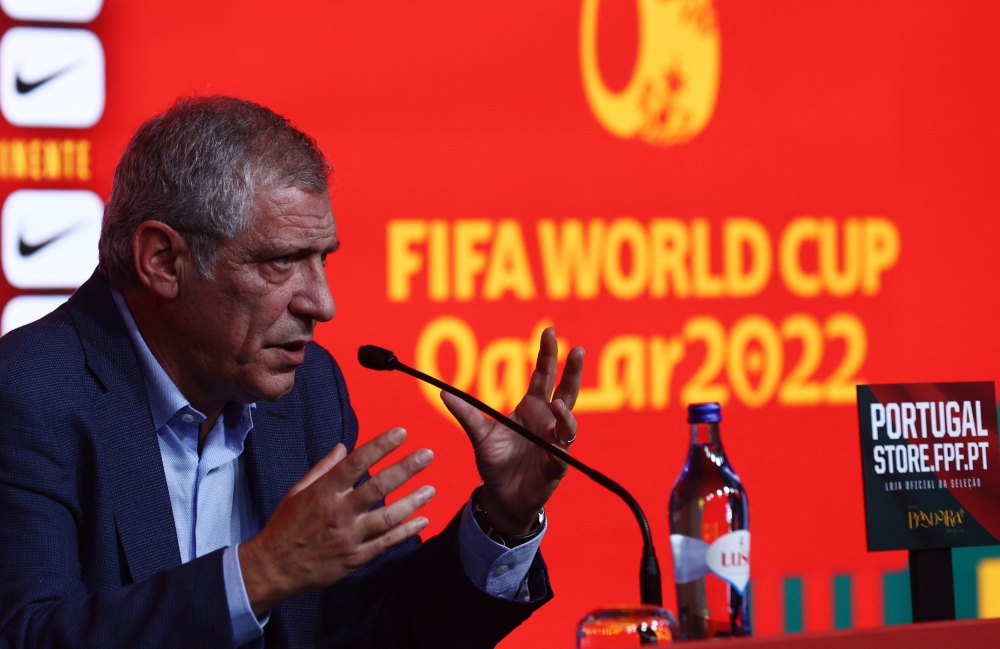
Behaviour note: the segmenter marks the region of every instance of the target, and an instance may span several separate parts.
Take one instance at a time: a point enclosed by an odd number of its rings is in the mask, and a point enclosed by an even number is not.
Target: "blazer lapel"
[[[277,402],[259,404],[254,417],[254,427],[248,435],[245,446],[251,473],[251,490],[257,515],[262,526],[267,522],[286,493],[310,469],[300,423],[296,426],[297,419],[292,415],[300,405],[297,391],[293,392]]]
[[[276,403],[259,403],[254,415],[254,426],[246,438],[244,452],[250,472],[252,498],[261,528],[270,519],[284,495],[307,471],[309,467],[301,419],[292,416],[301,405],[299,394],[294,388],[291,393]],[[274,609],[260,646],[311,646],[315,644],[314,630],[319,601],[319,593],[310,593],[280,604]],[[298,624],[289,620],[301,620]]]
[[[181,563],[176,531],[166,480],[143,377],[126,329],[106,282],[95,273],[74,295],[68,304],[78,330],[88,364],[105,387],[106,392],[93,403],[93,420],[101,440],[104,458],[109,469],[116,525],[132,579],[136,581],[146,578],[158,571]]]

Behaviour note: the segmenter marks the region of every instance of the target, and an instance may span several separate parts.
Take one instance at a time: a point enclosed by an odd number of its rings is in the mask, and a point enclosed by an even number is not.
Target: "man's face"
[[[273,191],[257,202],[250,228],[219,250],[212,269],[213,280],[188,279],[180,291],[184,346],[191,351],[191,358],[180,361],[192,371],[205,398],[248,402],[260,399],[274,400],[287,394],[293,387],[295,369],[304,362],[306,344],[310,342],[316,322],[329,321],[336,312],[324,270],[326,257],[338,247],[335,222],[328,197],[293,188]]]

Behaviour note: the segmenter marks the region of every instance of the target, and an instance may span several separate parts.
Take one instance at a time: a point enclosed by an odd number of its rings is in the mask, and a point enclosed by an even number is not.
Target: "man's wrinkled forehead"
[[[331,208],[328,196],[296,189],[289,189],[271,193],[261,204],[261,209],[255,209],[243,238],[245,242],[260,250],[283,251],[287,254],[296,250],[327,254],[336,251],[340,244],[336,220]]]

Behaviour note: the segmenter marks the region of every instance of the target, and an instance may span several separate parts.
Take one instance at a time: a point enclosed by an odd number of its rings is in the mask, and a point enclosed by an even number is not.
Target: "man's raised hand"
[[[488,513],[491,525],[502,535],[513,536],[527,533],[537,519],[538,513],[547,501],[566,472],[568,466],[499,423],[493,421],[465,402],[447,393],[441,393],[445,405],[460,423],[472,442],[480,475],[485,483],[479,501]],[[558,346],[554,329],[548,328],[542,333],[536,365],[526,394],[518,404],[511,418],[546,440],[557,443],[575,440],[577,424],[572,411],[579,393],[583,364],[584,350],[580,347],[573,348],[567,357],[561,380],[556,387],[558,354]]]
[[[419,533],[429,522],[423,517],[407,518],[434,496],[434,487],[424,486],[387,506],[367,511],[430,464],[434,455],[429,449],[420,449],[376,474],[359,487],[353,487],[374,464],[401,445],[407,436],[404,430],[397,427],[382,434],[348,454],[343,445],[338,445],[289,490],[262,531],[239,547],[239,559],[248,598],[255,613],[259,616],[281,601],[336,583],[384,551]]]

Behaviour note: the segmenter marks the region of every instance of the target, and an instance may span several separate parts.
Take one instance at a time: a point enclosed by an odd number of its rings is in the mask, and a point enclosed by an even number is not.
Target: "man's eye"
[[[284,269],[290,266],[292,261],[290,256],[284,256],[273,259],[271,263],[280,269]]]

